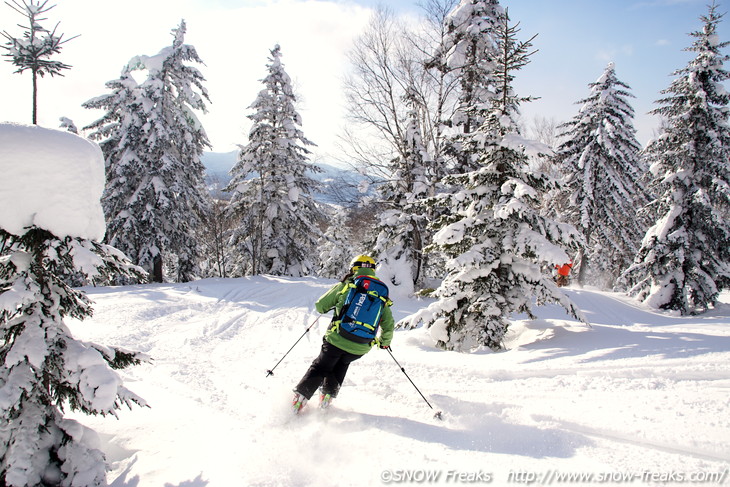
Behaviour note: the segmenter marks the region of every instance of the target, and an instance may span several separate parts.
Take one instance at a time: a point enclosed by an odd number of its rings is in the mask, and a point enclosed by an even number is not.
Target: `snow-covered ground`
[[[333,408],[325,412],[310,408],[297,418],[289,413],[290,391],[317,353],[328,318],[323,317],[270,376],[266,374],[316,318],[312,303],[334,282],[329,280],[264,277],[209,279],[191,283],[85,289],[95,303],[95,317],[84,322],[68,321],[76,337],[147,352],[155,362],[122,371],[126,386],[146,399],[151,408],[120,411],[120,418],[71,415],[98,432],[112,469],[108,480],[114,487],[365,486],[391,484],[464,485],[482,484],[605,485],[730,484],[730,295],[724,294],[722,307],[700,317],[680,317],[648,311],[622,295],[577,289],[566,290],[592,323],[591,329],[570,319],[557,307],[539,308],[539,320],[515,319],[506,352],[463,354],[435,349],[426,329],[396,331],[392,353],[435,408],[444,412],[440,422],[386,351],[374,350],[353,365]],[[429,303],[400,297],[393,308],[397,320]]]

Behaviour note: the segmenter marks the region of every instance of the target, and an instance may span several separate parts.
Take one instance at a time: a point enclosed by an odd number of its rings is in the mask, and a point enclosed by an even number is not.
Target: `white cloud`
[[[315,0],[217,1],[195,0],[128,0],[124,2],[108,2],[81,0],[63,0],[48,14],[50,26],[60,21],[59,30],[68,36],[82,34],[67,44],[57,59],[73,65],[63,78],[41,78],[39,85],[39,124],[57,128],[59,116],[68,116],[80,127],[93,121],[100,113],[84,109],[79,105],[89,99],[108,92],[103,83],[117,77],[125,63],[136,54],[155,54],[173,41],[170,32],[184,18],[187,24],[186,43],[194,45],[206,66],[197,66],[206,78],[206,86],[211,97],[208,114],[200,117],[216,151],[234,150],[237,143],[245,143],[249,122],[245,115],[252,113],[247,108],[262,87],[260,79],[264,77],[270,49],[277,43],[281,45],[283,62],[302,101],[301,108],[304,134],[318,145],[321,152],[330,151],[343,115],[341,79],[347,67],[346,52],[368,21],[370,10],[343,2]],[[26,123],[30,121],[30,76],[14,74],[11,63],[3,62],[0,68],[1,90],[5,94],[0,119]],[[21,32],[7,28],[13,35]]]

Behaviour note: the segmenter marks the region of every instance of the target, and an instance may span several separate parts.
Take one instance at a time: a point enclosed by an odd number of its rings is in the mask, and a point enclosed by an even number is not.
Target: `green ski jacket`
[[[345,301],[346,293],[342,292],[348,282],[340,282],[334,286],[326,293],[319,298],[315,304],[316,310],[321,313],[327,313],[335,309],[335,317],[339,314]],[[325,339],[333,345],[347,352],[357,355],[364,355],[373,347],[369,344],[362,344],[351,341],[339,335],[334,327],[330,327],[325,334]],[[395,322],[390,307],[384,307],[382,316],[379,324],[380,330],[379,340],[381,345],[386,346],[390,345],[393,335]],[[376,277],[374,271],[368,268],[360,268],[357,275],[364,275],[372,277]],[[348,281],[350,282],[354,280],[355,276]]]

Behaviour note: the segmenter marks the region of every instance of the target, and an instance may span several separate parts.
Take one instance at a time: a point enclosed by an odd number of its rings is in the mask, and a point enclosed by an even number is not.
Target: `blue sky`
[[[636,112],[635,123],[640,141],[645,144],[653,135],[656,119],[646,113],[657,106],[653,103],[661,97],[660,91],[668,87],[674,71],[685,66],[694,54],[682,51],[694,41],[688,34],[701,28],[699,17],[707,13],[707,6],[711,0],[502,0],[501,5],[507,7],[512,21],[521,23],[521,39],[525,40],[537,33],[534,46],[538,51],[527,66],[517,75],[516,86],[519,94],[536,96],[541,99],[524,106],[522,112],[526,119],[538,116],[564,121],[576,114],[579,106],[574,103],[590,94],[588,84],[599,78],[609,62],[615,62],[617,77],[631,87],[631,93],[637,98],[630,100]],[[393,0],[386,2],[374,0],[356,0],[358,4],[369,7],[385,5],[397,11],[416,13],[420,12],[419,1]],[[721,40],[730,40],[730,14],[718,25]],[[717,1],[720,13],[730,11],[730,2]]]
[[[184,18],[188,26],[186,42],[195,45],[206,66],[201,66],[212,101],[208,114],[200,116],[216,151],[227,152],[246,142],[248,107],[260,89],[269,50],[277,43],[281,44],[283,61],[299,95],[305,135],[319,145],[315,155],[325,161],[334,150],[336,135],[345,121],[340,81],[346,69],[345,52],[366,24],[372,8],[384,4],[401,14],[416,15],[421,11],[416,0],[171,0],[107,2],[92,0],[56,0],[57,6],[49,14],[51,22],[61,21],[60,30],[68,35],[82,34],[67,44],[59,59],[74,66],[63,78],[41,79],[39,105],[41,125],[56,127],[59,116],[70,117],[81,127],[101,115],[79,107],[84,101],[107,92],[104,83],[118,76],[124,64],[136,54],[154,54],[171,43],[170,30]],[[577,101],[588,95],[588,84],[599,78],[608,62],[615,61],[618,78],[631,86],[639,139],[644,144],[651,136],[657,121],[646,114],[672,79],[671,72],[685,66],[692,54],[682,51],[693,42],[688,33],[701,28],[699,17],[707,12],[707,0],[502,0],[513,21],[520,22],[522,39],[538,34],[534,44],[539,51],[519,74],[515,85],[520,95],[540,96],[540,100],[523,106],[523,115],[528,121],[537,116],[566,121],[578,111]],[[14,75],[11,63],[0,61],[1,120],[28,123],[30,116],[30,75]],[[21,21],[6,5],[0,5],[0,29],[16,33],[15,24]],[[720,40],[730,40],[730,15],[720,25]]]
[[[539,52],[534,55],[531,63],[518,75],[517,88],[522,94],[540,96],[542,99],[523,109],[526,116],[537,113],[562,119],[573,116],[579,108],[574,103],[588,94],[588,85],[601,75],[608,62],[614,61],[618,78],[631,86],[639,138],[644,144],[651,136],[657,120],[645,114],[657,106],[653,103],[661,97],[660,91],[668,87],[674,71],[685,66],[694,54],[683,50],[695,40],[687,34],[701,28],[699,17],[707,12],[707,2],[703,0],[664,0],[644,1],[622,0],[568,0],[552,1],[528,0],[503,0],[502,4],[507,7],[513,20],[521,22],[523,36],[539,34],[534,43]],[[721,40],[730,40],[730,15],[718,26]],[[726,11],[720,3],[720,12]]]

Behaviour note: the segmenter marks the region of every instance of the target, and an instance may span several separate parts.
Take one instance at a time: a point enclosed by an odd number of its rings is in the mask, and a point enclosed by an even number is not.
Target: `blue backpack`
[[[388,287],[381,281],[373,277],[363,275],[357,277],[343,289],[342,293],[347,293],[339,318],[335,322],[339,334],[345,338],[357,343],[371,343],[376,337],[382,312],[385,306],[391,306],[392,302],[388,297]]]

